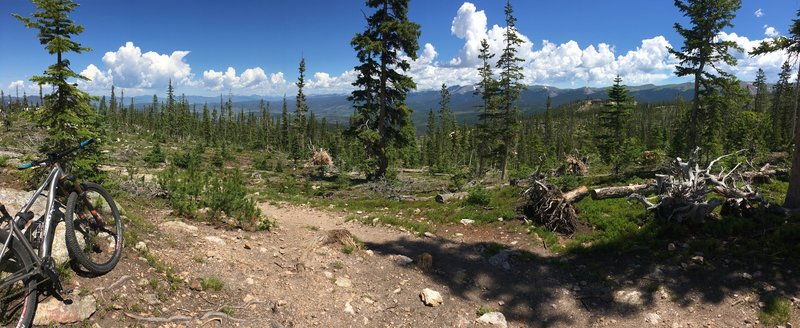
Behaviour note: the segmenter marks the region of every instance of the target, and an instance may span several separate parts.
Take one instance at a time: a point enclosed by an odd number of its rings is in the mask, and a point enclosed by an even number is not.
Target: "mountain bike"
[[[78,146],[63,151],[48,154],[46,158],[19,166],[20,170],[36,167],[51,167],[47,177],[18,213],[12,217],[4,205],[0,204],[0,242],[4,243],[0,249],[0,325],[22,327],[29,326],[33,318],[40,291],[68,304],[70,300],[63,297],[70,292],[63,289],[51,254],[56,224],[64,220],[66,245],[71,259],[84,267],[89,273],[97,275],[104,274],[112,270],[121,257],[123,241],[123,229],[120,215],[115,203],[107,191],[95,183],[80,183],[65,170],[65,157],[88,146],[94,139],[82,141]],[[31,208],[40,195],[47,198],[45,213],[35,220]],[[60,210],[65,207],[65,214]],[[63,202],[66,198],[66,208]]]

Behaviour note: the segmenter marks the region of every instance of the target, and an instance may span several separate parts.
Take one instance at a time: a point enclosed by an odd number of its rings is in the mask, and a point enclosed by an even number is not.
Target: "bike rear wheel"
[[[89,271],[95,274],[104,274],[112,270],[121,258],[123,241],[123,228],[119,212],[115,203],[108,192],[98,184],[90,183],[84,183],[82,185],[83,192],[79,194],[73,191],[68,198],[65,221],[66,239],[66,244],[72,258]]]
[[[24,279],[14,278],[26,274],[32,267],[32,260],[29,255],[22,248],[21,244],[12,239],[6,252],[0,260],[0,284],[4,285],[8,281],[15,281],[7,287],[0,289],[0,325],[7,327],[26,327],[30,326],[34,315],[38,299],[37,284],[37,280],[36,276],[30,276]],[[0,231],[0,249],[8,237],[9,231]]]

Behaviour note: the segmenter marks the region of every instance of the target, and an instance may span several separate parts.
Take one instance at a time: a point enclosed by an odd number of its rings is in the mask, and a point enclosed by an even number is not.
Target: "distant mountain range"
[[[548,94],[550,95],[553,108],[576,101],[590,99],[606,99],[607,87],[598,88],[588,87],[568,89],[537,85],[532,85],[523,91],[518,104],[525,114],[529,114],[544,111]],[[628,86],[629,93],[640,103],[648,103],[671,102],[680,97],[687,101],[691,100],[693,92],[693,83],[681,83],[682,84]],[[326,117],[329,122],[346,122],[353,112],[352,105],[347,99],[347,94],[333,94],[329,95],[307,95],[307,102],[311,111],[319,118]],[[474,122],[477,118],[476,107],[480,102],[479,96],[473,94],[475,86],[453,86],[449,88],[451,95],[450,106],[460,122]],[[439,106],[440,95],[438,90],[411,92],[407,99],[407,104],[414,110],[412,117],[416,126],[425,125],[428,111],[432,109],[436,112]],[[280,115],[282,97],[270,97],[233,95],[232,99],[234,106],[237,110],[242,108],[246,111],[258,111],[261,98],[269,102],[271,115]],[[219,107],[221,97],[186,96],[187,102],[198,105],[198,109],[206,103],[211,107]],[[136,108],[140,109],[152,102],[152,96],[135,96],[134,100]],[[291,113],[294,109],[294,95],[287,97],[288,108]],[[28,101],[33,104],[39,101],[38,96],[29,96]],[[742,84],[754,93],[754,89],[750,83]],[[124,101],[125,105],[129,104],[130,98],[126,97]],[[163,101],[164,97],[159,95],[159,101]],[[227,96],[223,96],[223,101],[227,101]]]

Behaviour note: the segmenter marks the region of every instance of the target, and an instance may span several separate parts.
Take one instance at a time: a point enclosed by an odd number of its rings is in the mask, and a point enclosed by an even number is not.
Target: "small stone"
[[[156,305],[161,303],[160,301],[154,293],[143,294],[142,297],[143,301],[149,305]]]
[[[350,279],[344,277],[340,277],[336,279],[335,284],[340,287],[347,288],[352,287],[352,283]]]
[[[410,258],[410,257],[403,255],[394,255],[395,260],[398,264],[403,265],[407,265],[413,263],[413,259]]]
[[[460,222],[461,224],[466,225],[470,225],[474,223],[474,220],[470,219],[461,219]]]
[[[491,325],[495,327],[503,328],[507,328],[508,326],[505,316],[500,312],[490,312],[484,314],[475,321],[479,322],[479,323]]]
[[[254,285],[255,283],[254,279],[250,277],[248,277],[248,279],[247,277],[245,281],[246,283],[246,284],[250,285]]]
[[[323,271],[323,275],[328,279],[332,279],[333,277],[333,273],[329,271]]]
[[[497,217],[497,221],[502,222],[504,221],[504,218],[503,217],[499,217],[498,219]]]
[[[614,293],[613,297],[614,301],[620,303],[630,305],[639,306],[644,303],[641,292],[637,290],[621,290]]]
[[[425,237],[432,238],[436,238],[436,235],[430,232],[425,232],[424,235]]]
[[[365,253],[370,256],[374,256],[374,252],[371,250],[366,250]]]
[[[645,316],[645,322],[649,323],[653,325],[658,325],[661,321],[662,319],[658,314],[654,313],[647,313]]]
[[[370,298],[366,297],[364,297],[363,300],[365,303],[370,304],[374,304],[375,301]]]
[[[355,315],[355,312],[350,302],[346,302],[344,308],[344,312],[353,315]]]
[[[417,208],[414,209],[414,214],[419,214],[421,213],[421,209]]]
[[[220,238],[216,236],[207,236],[203,238],[209,242],[215,244],[219,246],[223,246],[226,245],[226,242]]]
[[[134,248],[138,251],[141,252],[146,252],[148,249],[146,243],[145,243],[142,241],[137,242],[137,243]]]
[[[443,301],[441,294],[438,292],[428,288],[424,288],[420,294],[420,297],[424,304],[428,306],[435,307],[441,305]]]
[[[692,262],[696,264],[703,264],[704,262],[704,257],[699,255],[698,255],[691,257]]]
[[[199,278],[195,278],[191,280],[189,284],[189,288],[192,290],[198,291],[202,291],[202,280]]]
[[[667,246],[667,250],[670,251],[675,251],[677,248],[675,244],[673,243],[669,243]]]

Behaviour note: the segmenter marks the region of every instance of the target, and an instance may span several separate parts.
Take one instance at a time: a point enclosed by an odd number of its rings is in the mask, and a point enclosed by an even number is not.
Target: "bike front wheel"
[[[65,220],[66,234],[65,238],[66,244],[72,258],[89,271],[95,274],[104,274],[112,270],[121,258],[123,241],[123,227],[119,212],[115,203],[108,192],[100,185],[92,183],[83,183],[81,187],[82,193],[72,192],[68,199]]]
[[[36,275],[25,276],[34,268],[29,254],[24,251],[21,244],[12,238],[7,249],[0,259],[0,302],[0,324],[4,327],[27,327],[31,325],[38,299]],[[8,231],[0,231],[0,250],[7,239],[9,235]]]

